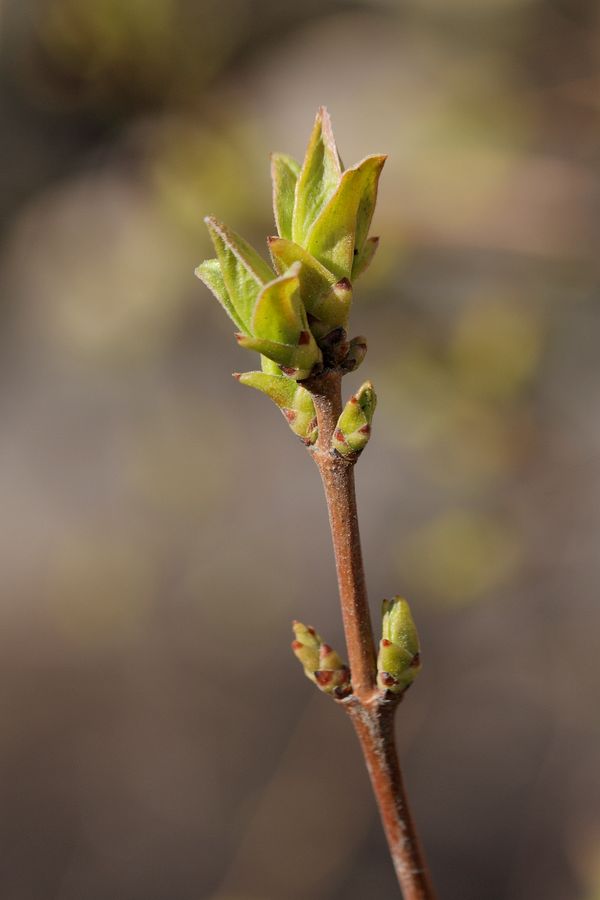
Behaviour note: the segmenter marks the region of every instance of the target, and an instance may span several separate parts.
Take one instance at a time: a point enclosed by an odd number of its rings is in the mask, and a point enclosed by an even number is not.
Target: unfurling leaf
[[[306,236],[305,245],[309,252],[328,269],[341,278],[351,278],[355,254],[355,248],[360,254],[372,216],[379,178],[386,158],[382,155],[368,157],[356,166],[345,171],[335,192],[324,208]]]
[[[318,436],[315,410],[313,401],[309,392],[293,380],[281,374],[272,374],[264,372],[247,372],[233,376],[241,383],[254,388],[268,395],[281,410],[291,429],[306,445],[313,445]]]
[[[292,221],[294,206],[296,185],[301,166],[290,156],[280,153],[273,153],[271,157],[271,172],[273,187],[273,202],[275,221],[279,235],[283,238],[291,239],[292,234]]]
[[[270,267],[244,239],[212,217],[207,217],[205,220],[218,257],[223,282],[228,294],[231,305],[244,333],[250,334],[250,323],[256,299],[262,287],[274,277]]]
[[[335,190],[340,180],[342,169],[333,134],[330,119],[326,109],[322,106],[318,111],[296,186],[292,228],[292,238],[296,243],[303,244],[305,238],[312,225]]]

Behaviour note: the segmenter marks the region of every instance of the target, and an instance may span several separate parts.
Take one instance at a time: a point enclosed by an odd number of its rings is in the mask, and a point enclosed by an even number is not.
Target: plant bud
[[[355,371],[362,363],[367,353],[367,342],[365,337],[357,336],[350,341],[348,353],[343,363],[344,369],[349,372]]]
[[[342,699],[351,693],[350,673],[348,668],[343,662],[337,652],[324,642],[314,629],[296,621],[293,624],[295,639],[292,643],[292,648],[303,667],[305,675],[319,687],[324,692],[332,695],[337,699]]]
[[[421,666],[418,634],[407,601],[399,597],[395,597],[390,600],[384,600],[382,608],[383,617],[382,626],[383,637],[380,643],[377,666],[378,670],[377,682],[380,688],[395,693],[401,693],[408,688],[420,670]]]
[[[376,405],[376,396],[371,382],[365,382],[356,394],[350,398],[340,416],[332,440],[332,448],[343,457],[352,457],[360,453],[366,445],[370,436],[372,420]]]

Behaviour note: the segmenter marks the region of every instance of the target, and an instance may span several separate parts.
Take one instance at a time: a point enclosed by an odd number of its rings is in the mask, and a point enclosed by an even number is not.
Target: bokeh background
[[[0,0],[1,529],[0,680],[0,895],[7,900],[390,900],[398,893],[359,754],[347,719],[305,681],[289,650],[291,618],[312,622],[336,645],[343,643],[325,510],[315,466],[267,399],[234,383],[229,373],[254,364],[231,338],[232,327],[192,270],[210,251],[201,216],[215,213],[261,247],[272,230],[267,152],[275,148],[301,157],[317,105],[328,104],[346,164],[372,152],[388,152],[374,231],[383,237],[378,258],[355,292],[354,333],[368,334],[370,355],[346,390],[371,376],[380,395],[374,438],[357,471],[363,542],[373,609],[394,592],[410,597],[423,639],[424,671],[400,710],[399,745],[414,806],[442,900],[598,900],[600,893],[599,673],[600,339],[598,242],[600,221],[600,8],[595,0],[302,0]]]

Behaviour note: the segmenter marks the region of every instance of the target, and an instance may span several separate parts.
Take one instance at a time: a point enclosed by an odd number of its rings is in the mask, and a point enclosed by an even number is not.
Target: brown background
[[[268,400],[235,384],[228,373],[256,363],[234,345],[231,326],[192,271],[210,251],[201,216],[212,212],[261,246],[272,229],[267,153],[274,148],[301,156],[317,105],[328,104],[346,164],[372,152],[389,152],[374,229],[383,237],[378,259],[355,291],[354,332],[369,335],[370,355],[346,391],[370,376],[380,395],[373,439],[357,470],[365,557],[373,606],[397,591],[409,597],[422,634],[424,671],[400,710],[399,742],[411,793],[442,900],[598,900],[600,893],[598,670],[600,475],[598,256],[600,212],[600,8],[594,1],[458,0],[251,2],[247,0],[0,0],[1,229],[0,650],[0,896],[5,900],[390,900],[398,895],[358,753],[346,719],[307,683],[289,652],[290,619],[303,618],[340,646],[341,632],[325,512],[316,470]]]

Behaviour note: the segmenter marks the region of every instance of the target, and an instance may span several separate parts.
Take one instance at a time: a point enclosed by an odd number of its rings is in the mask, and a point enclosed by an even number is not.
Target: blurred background
[[[600,393],[598,240],[600,221],[600,8],[595,0],[364,0],[302,0],[0,0],[0,240],[1,566],[0,645],[0,895],[7,900],[389,900],[399,895],[349,721],[305,680],[289,649],[292,617],[313,623],[338,647],[342,638],[325,507],[315,466],[267,398],[236,385],[229,373],[255,364],[232,340],[232,326],[192,270],[210,251],[202,215],[222,217],[259,247],[273,230],[267,152],[275,149],[302,156],[317,105],[328,105],[346,165],[372,152],[389,152],[373,232],[383,237],[379,255],[355,293],[353,332],[368,335],[370,353],[346,392],[370,376],[380,395],[374,437],[357,473],[365,561],[375,618],[383,596],[408,595],[422,635],[424,672],[402,706],[397,729],[405,776],[442,900],[596,900],[600,899],[599,664]]]

